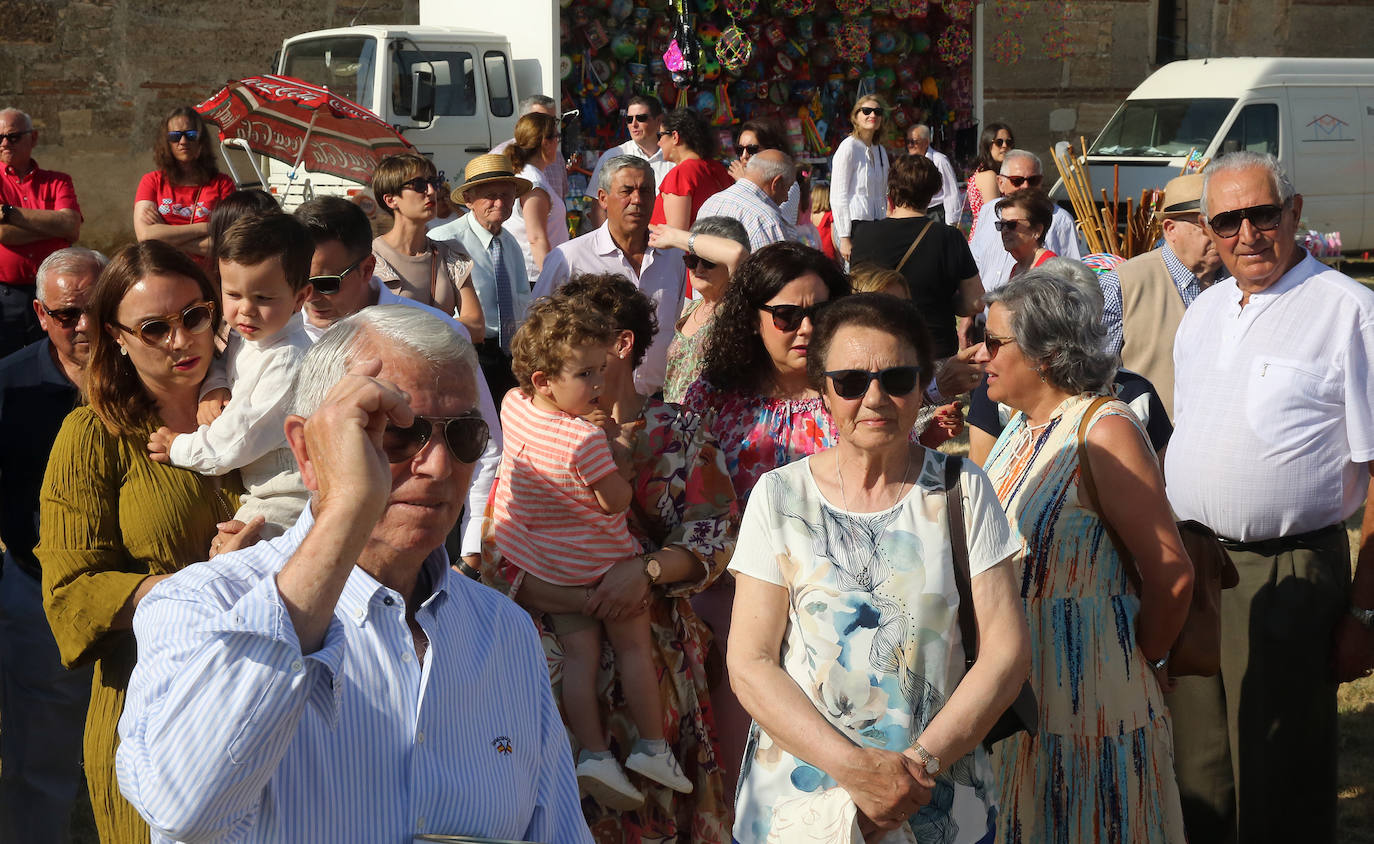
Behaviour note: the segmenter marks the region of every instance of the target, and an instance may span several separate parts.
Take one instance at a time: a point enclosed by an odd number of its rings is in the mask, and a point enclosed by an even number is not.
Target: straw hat
[[[1190,174],[1176,177],[1169,181],[1165,188],[1163,200],[1155,215],[1160,218],[1200,214],[1200,203],[1204,176],[1200,174]]]
[[[474,158],[466,165],[463,183],[453,190],[451,197],[455,203],[466,204],[465,194],[471,188],[484,184],[495,182],[510,182],[515,185],[517,197],[522,196],[532,188],[532,183],[528,180],[515,175],[509,158],[503,154],[484,154]]]

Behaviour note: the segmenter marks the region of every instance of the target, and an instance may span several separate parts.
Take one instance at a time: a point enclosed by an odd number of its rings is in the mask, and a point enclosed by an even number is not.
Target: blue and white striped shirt
[[[355,567],[347,581],[321,649],[304,656],[274,578],[314,524],[309,508],[284,536],[189,567],[156,587],[139,605],[133,624],[140,650],[120,724],[117,770],[122,792],[153,828],[152,841],[349,842],[409,844],[418,833],[461,834],[545,842],[592,842],[581,812],[567,737],[551,693],[543,654],[530,618],[503,595],[452,573],[442,547],[423,563],[436,587],[414,615],[431,643],[421,664],[405,619],[405,598]]]
[[[1119,355],[1124,344],[1124,308],[1121,287],[1118,273],[1114,269],[1102,275],[1098,279],[1104,298],[1103,322],[1107,332],[1105,350],[1110,354]],[[1197,278],[1179,259],[1167,243],[1161,243],[1158,250],[1186,308],[1191,306],[1204,288]],[[1229,277],[1228,271],[1222,266],[1214,277],[1213,283]]]

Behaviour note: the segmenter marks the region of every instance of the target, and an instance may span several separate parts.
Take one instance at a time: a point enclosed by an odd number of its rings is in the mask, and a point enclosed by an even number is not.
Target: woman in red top
[[[144,175],[136,192],[133,219],[135,233],[139,241],[155,239],[163,241],[185,252],[205,269],[210,248],[208,225],[211,212],[217,203],[235,190],[235,183],[226,175],[219,173],[207,123],[192,107],[183,106],[175,109],[163,120],[154,143],[154,158],[157,169]]]
[[[734,181],[725,166],[716,160],[716,143],[704,118],[692,110],[679,108],[665,114],[658,136],[658,143],[664,158],[676,164],[660,184],[651,222],[686,230],[695,222],[698,210],[708,197],[732,185]]]
[[[997,210],[998,219],[994,223],[1001,236],[1004,247],[1017,262],[1008,276],[1013,278],[1033,267],[1038,267],[1051,258],[1056,257],[1056,253],[1044,247],[1044,242],[1053,220],[1054,205],[1044,192],[1027,190],[998,201]]]

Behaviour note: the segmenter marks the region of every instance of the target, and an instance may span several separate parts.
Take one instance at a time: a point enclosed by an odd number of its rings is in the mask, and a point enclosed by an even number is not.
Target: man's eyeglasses
[[[629,125],[640,123],[647,123],[653,118],[648,114],[637,114],[635,115],[626,115],[625,120],[626,124]]]
[[[907,148],[914,148],[919,146],[924,143],[923,139],[908,139],[906,143]]]
[[[1024,183],[1033,188],[1040,186],[1043,180],[1043,176],[1039,174],[1028,176],[1017,176],[1001,174],[1001,178],[1005,179],[1015,187],[1020,188]]]
[[[209,330],[214,321],[215,314],[214,303],[207,301],[192,304],[178,313],[149,318],[142,321],[136,330],[114,321],[114,325],[123,331],[137,335],[145,344],[154,347],[163,345],[169,342],[176,324],[180,323],[185,330],[193,334],[199,334]]]
[[[315,292],[326,295],[333,295],[338,293],[341,288],[343,278],[356,269],[370,255],[365,255],[337,274],[313,276],[308,279]]]
[[[985,333],[983,342],[989,356],[995,356],[1000,348],[1005,345],[1017,342],[1015,337],[1007,336],[1000,336],[989,333]]]
[[[773,325],[778,331],[789,332],[798,330],[803,320],[809,318],[814,319],[830,302],[823,301],[807,306],[792,304],[768,305],[760,305],[759,308],[772,316]]]
[[[190,141],[198,141],[200,134],[199,130],[191,129],[187,130],[168,131],[166,134],[169,143],[178,143],[184,138]]]
[[[1262,231],[1270,231],[1276,229],[1281,223],[1285,205],[1265,204],[1223,212],[1208,218],[1208,225],[1217,236],[1225,238],[1236,236],[1240,231],[1243,221],[1249,220],[1256,229]]]
[[[748,145],[736,145],[734,148],[737,157],[742,157],[747,154],[751,156],[758,154],[763,148],[757,144],[752,144]]]
[[[864,115],[876,115],[880,117],[884,116],[885,110],[881,107],[863,106],[858,109],[859,112]]]
[[[36,130],[30,129],[0,134],[0,141],[5,141],[12,145],[17,144],[27,135]]]
[[[920,369],[918,366],[897,366],[875,371],[852,369],[828,371],[824,373],[830,380],[836,395],[843,399],[853,400],[862,398],[867,392],[870,384],[876,380],[881,388],[887,395],[897,397],[909,395],[918,385]]]
[[[696,270],[699,266],[703,272],[707,272],[715,268],[717,264],[695,255],[689,254],[683,257],[683,265],[690,271]]]
[[[994,221],[994,227],[998,232],[1007,231],[1016,232],[1021,225],[1029,226],[1029,220],[1008,220],[998,219]]]
[[[442,417],[416,416],[412,425],[405,427],[388,424],[383,432],[382,449],[388,461],[393,464],[405,462],[415,457],[435,435],[436,430],[441,431],[443,440],[453,457],[463,463],[473,463],[480,457],[487,445],[490,435],[488,423],[475,413],[454,417]]]
[[[401,190],[408,189],[420,194],[426,194],[431,187],[437,191],[442,187],[443,179],[437,177],[415,177],[401,184]]]
[[[992,146],[1005,147],[1010,148],[1014,142],[1012,139],[1002,138],[995,138],[991,143]]]
[[[39,303],[45,314],[64,329],[72,329],[78,324],[84,312],[84,308],[76,307],[63,308],[56,310],[49,309],[46,305]]]

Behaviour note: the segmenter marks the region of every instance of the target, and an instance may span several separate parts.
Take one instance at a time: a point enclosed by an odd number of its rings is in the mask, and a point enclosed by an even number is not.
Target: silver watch
[[[1368,609],[1357,607],[1352,605],[1350,608],[1350,614],[1365,627],[1369,629],[1374,629],[1374,609]]]
[[[913,742],[912,749],[916,752],[924,766],[925,771],[932,776],[937,775],[941,769],[941,763],[938,757],[931,754],[923,748],[919,742]]]

